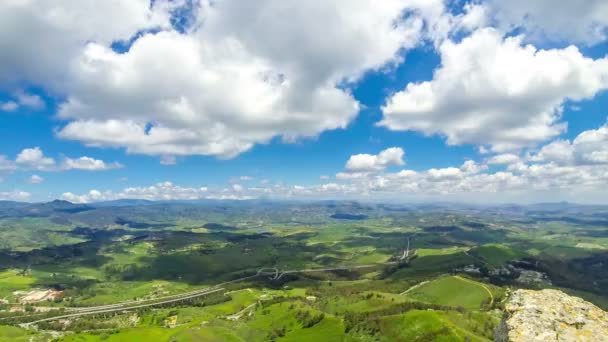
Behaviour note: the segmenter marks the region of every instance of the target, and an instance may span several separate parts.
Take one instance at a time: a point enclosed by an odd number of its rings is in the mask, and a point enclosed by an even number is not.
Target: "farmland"
[[[67,202],[44,204],[34,218],[26,206],[2,207],[0,234],[6,240],[0,255],[0,340],[119,341],[311,341],[492,340],[506,294],[516,288],[561,288],[606,308],[608,276],[601,265],[607,260],[606,226],[597,219],[603,208],[571,207],[572,221],[547,210],[461,207],[391,207],[350,202],[316,203],[217,202],[205,203],[157,203],[113,207],[109,205],[71,208]],[[25,293],[33,290],[61,292],[61,298],[23,304]],[[40,230],[35,248],[25,249],[22,243],[36,230]],[[20,324],[40,320],[36,330]],[[74,315],[67,320],[54,320],[55,315]],[[208,294],[200,289],[215,289]],[[408,238],[411,246],[406,254]]]

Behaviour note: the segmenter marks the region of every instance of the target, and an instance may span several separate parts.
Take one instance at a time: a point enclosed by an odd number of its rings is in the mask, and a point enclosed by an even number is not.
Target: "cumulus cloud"
[[[113,51],[105,41],[92,39],[83,50],[72,59],[64,87],[68,100],[60,105],[59,116],[68,123],[57,132],[60,138],[81,141],[90,146],[125,147],[129,153],[156,155],[211,155],[227,158],[233,157],[259,143],[265,143],[278,136],[287,141],[316,136],[323,131],[346,127],[358,113],[360,105],[345,86],[357,80],[367,71],[381,69],[402,61],[401,50],[413,47],[419,42],[423,19],[416,15],[403,15],[417,5],[408,0],[373,1],[369,0],[313,1],[264,0],[249,4],[241,1],[202,2],[196,17],[199,23],[185,33],[169,29],[141,35],[123,54]]]
[[[167,181],[146,187],[129,187],[120,192],[92,190],[87,193],[79,195],[69,192],[62,194],[62,198],[71,202],[78,203],[83,203],[104,201],[122,199],[135,199],[158,200],[194,200],[208,197],[208,188],[204,187],[185,187],[179,186]]]
[[[592,44],[606,40],[608,36],[608,2],[601,0],[571,0],[567,1],[537,0],[533,1],[523,0],[512,0],[508,1],[498,0],[486,0],[482,5],[496,24],[505,31],[510,31],[518,28],[523,29],[532,39],[539,40],[563,41]]]
[[[190,8],[188,24],[179,30],[171,26],[171,15],[186,2],[162,0],[151,3],[147,0],[98,2],[87,0],[73,4],[64,0],[39,4],[30,1],[2,3],[0,9],[0,49],[11,52],[0,57],[0,80],[26,81],[44,86],[67,99],[59,105],[58,116],[66,122],[56,131],[59,138],[81,141],[89,146],[126,148],[127,152],[161,156],[161,164],[173,164],[175,156],[199,154],[230,158],[279,136],[285,141],[313,137],[326,130],[345,128],[358,113],[361,104],[351,95],[350,86],[368,71],[388,69],[403,61],[403,52],[428,38],[446,51],[453,32],[474,30],[485,25],[488,18],[488,6],[466,3],[462,14],[450,14],[443,0],[388,0],[384,1],[360,0],[321,1],[267,0],[249,4],[234,0],[215,2],[205,0]],[[403,120],[389,119],[391,111],[403,112],[398,100],[386,107],[384,124],[389,128],[419,130],[429,134],[446,133],[451,144],[483,139],[464,137],[471,127],[458,127],[453,135],[445,129],[403,124]],[[551,112],[527,125],[540,130],[536,134],[544,137],[556,135],[563,127],[555,123],[555,113]],[[504,135],[519,134],[512,131],[527,128],[513,123]],[[15,39],[13,32],[26,32],[31,39]],[[118,40],[123,42],[121,50],[112,48]],[[559,102],[552,101],[549,109],[554,111]],[[107,17],[113,17],[111,26],[106,21]]]
[[[388,165],[403,166],[403,149],[392,147],[373,155],[360,154],[351,156],[345,165],[345,170],[336,174],[335,181],[329,181],[329,177],[322,177],[318,184],[306,186],[275,183],[265,179],[257,186],[246,186],[235,182],[224,188],[192,187],[182,187],[166,182],[147,187],[128,188],[118,192],[96,190],[80,195],[65,193],[62,198],[76,202],[87,202],[127,198],[142,198],[151,200],[236,199],[270,198],[323,199],[331,198],[410,201],[431,200],[459,200],[481,202],[529,201],[533,199],[540,201],[560,199],[584,202],[606,202],[605,190],[608,186],[608,159],[605,159],[608,143],[608,124],[582,132],[573,140],[556,140],[547,144],[535,152],[522,156],[515,154],[496,154],[481,161],[467,160],[460,165],[419,170],[403,169],[390,172]],[[493,170],[492,165],[506,165],[499,171]]]
[[[31,198],[31,194],[27,192],[16,190],[13,191],[5,192],[0,191],[0,200],[13,201],[27,201]]]
[[[65,157],[60,167],[61,170],[77,170],[96,171],[100,171],[114,169],[123,167],[123,165],[117,162],[107,163],[102,160],[92,158],[85,156],[78,158],[74,159]]]
[[[9,159],[4,155],[0,155],[0,172],[7,172],[16,170],[17,166],[16,166],[15,162]]]
[[[45,107],[45,103],[39,95],[34,94],[30,94],[26,92],[19,90],[15,95],[17,99],[17,103],[22,106],[28,107],[28,108],[36,110],[40,110]]]
[[[163,165],[174,165],[177,163],[177,159],[175,156],[171,155],[162,155],[160,160],[160,164]]]
[[[18,104],[14,101],[8,101],[4,102],[0,102],[0,110],[7,112],[12,112],[18,109]]]
[[[24,149],[17,155],[16,162],[19,166],[40,170],[49,170],[55,167],[56,163],[54,159],[45,156],[39,146],[32,148],[28,148]]]
[[[457,26],[468,31],[473,31],[479,28],[486,27],[488,21],[488,17],[487,8],[483,5],[471,3],[468,3],[463,6],[464,14],[460,18]]]
[[[506,154],[501,154],[490,157],[487,161],[487,164],[491,165],[496,164],[512,164],[516,163],[520,161],[520,157],[516,154],[510,153],[504,153]]]
[[[44,178],[38,175],[34,174],[28,179],[28,183],[33,184],[39,184],[43,182],[44,182]]]
[[[340,182],[309,187],[299,192],[313,197],[331,190],[335,196],[345,196],[352,195],[355,199],[365,195],[372,199],[408,199],[416,201],[422,198],[435,200],[451,198],[461,200],[503,202],[511,199],[528,201],[532,199],[544,201],[559,198],[583,202],[606,201],[602,196],[603,191],[608,185],[607,157],[608,135],[608,126],[604,125],[599,128],[582,132],[573,140],[556,140],[547,144],[536,152],[523,156],[508,153],[491,156],[479,163],[469,159],[461,165],[423,170],[412,170],[404,169],[397,172],[388,172],[384,170],[372,172],[349,172],[348,168],[343,172],[336,174],[336,179]],[[489,165],[506,165],[505,170],[494,171]]]
[[[346,164],[346,169],[351,172],[374,171],[382,170],[389,166],[395,165],[397,166],[405,164],[403,158],[405,153],[403,149],[398,147],[392,147],[381,151],[378,155],[364,154],[358,154],[350,157]]]
[[[74,60],[81,52],[82,46],[88,42],[93,41],[108,45],[117,40],[129,40],[137,31],[170,26],[169,3],[164,0],[154,1],[155,6],[150,6],[150,0],[109,0],[105,1],[87,0],[73,1],[69,0],[39,1],[26,0],[24,1],[0,1],[0,52],[0,83],[9,84],[27,82],[44,86],[53,86],[60,90],[67,76],[70,61]],[[107,19],[112,18],[111,23]]]
[[[14,99],[4,102],[0,102],[0,110],[8,112],[11,112],[15,111],[21,107],[25,107],[34,110],[39,110],[44,109],[46,105],[43,99],[38,95],[34,94],[30,94],[22,90],[17,90],[14,95]]]
[[[7,169],[12,166],[11,170],[23,169],[28,170],[53,171],[81,170],[90,171],[102,171],[124,167],[119,162],[107,163],[105,161],[85,156],[74,158],[65,157],[59,164],[54,158],[45,156],[40,147],[25,148],[18,154],[14,163],[9,161],[4,158],[4,161],[0,160],[0,169],[1,171],[3,163]]]
[[[594,130],[588,130],[581,133],[572,141],[566,140],[556,140],[544,146],[536,153],[531,154],[529,160],[537,162],[551,162],[563,165],[568,164],[573,165],[596,164],[608,164],[608,123],[599,128]]]
[[[393,130],[408,130],[421,132],[428,135],[437,134],[445,136],[449,145],[469,144],[488,145],[494,152],[502,152],[536,145],[560,134],[566,129],[566,124],[559,122],[563,104],[567,100],[575,101],[592,98],[595,94],[608,87],[608,58],[593,60],[582,55],[576,47],[572,46],[562,49],[540,50],[531,45],[522,45],[522,36],[504,38],[500,32],[490,28],[478,30],[458,43],[447,40],[440,46],[441,66],[434,73],[433,80],[408,84],[405,89],[391,96],[382,110],[384,115],[380,125]]]

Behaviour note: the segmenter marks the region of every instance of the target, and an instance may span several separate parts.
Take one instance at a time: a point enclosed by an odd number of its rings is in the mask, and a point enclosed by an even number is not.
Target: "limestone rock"
[[[540,291],[528,290],[518,290],[512,293],[506,306],[506,316],[502,326],[503,332],[497,331],[496,340],[516,342],[547,341],[608,341],[608,313],[581,298],[570,296],[558,290],[545,289]]]

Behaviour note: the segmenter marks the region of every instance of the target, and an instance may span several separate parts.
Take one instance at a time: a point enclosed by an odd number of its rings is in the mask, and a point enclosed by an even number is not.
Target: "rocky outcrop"
[[[524,342],[539,341],[608,341],[608,313],[594,305],[580,298],[574,297],[557,290],[546,289],[541,291],[527,290],[518,290],[512,293],[505,307],[505,318],[496,333],[496,341]]]

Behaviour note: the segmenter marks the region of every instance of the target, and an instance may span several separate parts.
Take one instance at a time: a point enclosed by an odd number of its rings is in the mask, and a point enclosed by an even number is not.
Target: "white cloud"
[[[486,0],[483,5],[497,23],[503,30],[508,31],[518,28],[523,28],[526,33],[537,41],[541,40],[579,42],[591,44],[606,40],[608,36],[608,2],[604,0],[571,0],[565,1],[543,0],[512,0],[508,1],[500,0]]]
[[[35,110],[39,110],[43,109],[46,105],[44,101],[39,95],[34,94],[30,94],[21,90],[17,90],[14,95],[15,99],[4,102],[0,102],[0,110],[10,112],[16,111],[18,109],[22,106],[31,109]]]
[[[437,134],[445,136],[449,145],[470,144],[489,145],[494,152],[506,151],[535,145],[556,136],[565,130],[566,124],[559,122],[563,104],[567,100],[576,101],[591,98],[598,92],[608,87],[608,58],[594,60],[583,56],[574,45],[564,49],[539,50],[531,45],[522,45],[521,37],[503,38],[498,31],[491,29],[480,29],[458,43],[446,40],[440,47],[442,66],[436,70],[432,81],[408,84],[405,89],[393,95],[382,109],[384,116],[381,125],[393,130],[407,130],[418,131],[428,135]]]
[[[66,157],[60,167],[61,170],[75,170],[98,171],[108,170],[112,169],[121,168],[124,166],[121,164],[116,162],[112,163],[107,163],[102,160],[100,160],[85,156],[78,158],[74,159]]]
[[[54,159],[45,156],[39,146],[33,148],[28,148],[24,149],[17,155],[16,162],[18,165],[29,168],[40,170],[49,170],[55,167],[56,163]]]
[[[512,164],[516,163],[520,161],[520,157],[518,155],[510,153],[505,153],[507,154],[501,154],[490,157],[487,161],[487,164],[493,165],[494,164]]]
[[[40,110],[45,107],[45,103],[39,95],[33,94],[29,94],[23,91],[18,91],[15,95],[17,99],[18,104],[35,110]]]
[[[176,185],[171,182],[163,182],[147,187],[129,187],[117,193],[110,191],[106,191],[92,190],[85,194],[79,195],[69,192],[63,193],[62,198],[71,202],[78,203],[83,203],[105,201],[121,199],[135,199],[158,200],[193,200],[207,198],[209,190],[205,187],[184,187]]]
[[[22,191],[16,190],[15,191],[5,192],[0,192],[0,200],[15,201],[26,201],[30,199],[31,195],[30,193]]]
[[[228,1],[206,9],[204,29],[187,37],[174,32],[165,32],[140,38],[127,54],[117,54],[99,45],[90,44],[75,72],[72,96],[62,107],[60,115],[73,121],[59,133],[60,137],[79,140],[94,146],[126,146],[129,152],[151,154],[206,154],[231,157],[279,134],[288,140],[303,136],[313,136],[326,129],[343,128],[357,114],[359,105],[349,93],[335,87],[343,79],[357,79],[364,70],[380,67],[397,58],[399,49],[413,44],[417,28],[395,23],[403,6],[398,1],[388,1],[378,5],[368,1],[347,2],[350,13],[343,15],[336,11],[336,5],[327,3],[289,2],[278,6],[276,1],[266,1],[250,7]],[[314,27],[323,27],[324,42],[319,39]],[[259,20],[272,13],[276,14],[272,20]],[[145,130],[149,122],[156,122],[151,129]],[[167,62],[160,65],[156,62],[159,58]],[[318,20],[324,20],[324,25],[318,25]]]
[[[32,184],[38,184],[44,182],[44,178],[38,175],[34,174],[28,180],[29,183]]]
[[[556,140],[542,147],[538,152],[531,155],[529,159],[536,162],[553,162],[562,165],[608,164],[608,123],[599,128],[594,130],[588,130],[581,133],[572,141],[566,140]]]
[[[307,186],[276,183],[267,180],[255,187],[246,187],[239,184],[230,184],[225,188],[183,187],[166,182],[147,187],[128,188],[120,192],[104,191],[94,191],[80,195],[65,193],[62,198],[76,202],[86,202],[126,198],[142,198],[152,200],[191,199],[250,199],[254,198],[343,199],[393,200],[398,201],[450,200],[486,203],[546,201],[566,200],[589,203],[597,202],[608,203],[605,193],[608,183],[608,161],[583,160],[581,156],[602,156],[606,150],[607,125],[583,132],[571,142],[564,141],[573,146],[575,158],[571,161],[558,157],[539,159],[531,158],[539,153],[524,157],[513,154],[502,154],[489,157],[483,162],[468,160],[457,166],[416,170],[404,169],[394,172],[381,168],[365,168],[359,171],[352,171],[345,166],[345,172],[336,173],[335,182],[325,182],[324,178],[319,184]],[[508,165],[504,171],[494,171],[488,166],[496,164]],[[401,158],[391,158],[397,162]]]
[[[155,1],[155,6],[151,8],[149,0],[107,0],[103,1],[89,0],[17,1],[0,1],[0,52],[0,81],[4,84],[27,82],[45,86],[54,86],[60,89],[66,77],[69,64],[80,52],[84,44],[94,41],[107,45],[116,40],[127,40],[138,31],[149,28],[169,26],[169,16],[166,9],[167,5],[163,0]],[[112,18],[110,23],[107,18]]]
[[[177,162],[177,160],[175,156],[171,155],[162,155],[160,160],[160,164],[163,165],[175,165]]]
[[[465,5],[465,14],[456,16],[448,14],[443,0],[350,0],[328,1],[264,0],[251,5],[235,0],[217,1],[203,0],[193,14],[193,24],[184,32],[178,32],[170,26],[170,13],[184,2],[137,0],[127,2],[115,0],[103,1],[84,0],[74,4],[66,0],[58,0],[39,4],[29,1],[4,3],[0,5],[0,51],[11,51],[0,58],[0,80],[38,84],[68,100],[60,104],[59,117],[65,120],[65,125],[57,129],[57,137],[80,141],[89,146],[125,147],[127,152],[162,156],[161,163],[172,164],[173,156],[199,154],[231,158],[259,143],[266,143],[276,136],[288,141],[315,136],[326,130],[345,128],[359,112],[360,105],[350,92],[350,86],[368,71],[389,69],[402,61],[403,51],[413,48],[423,39],[430,39],[437,45],[456,30],[471,30],[484,24],[485,8],[477,5]],[[116,52],[111,49],[112,42],[133,39],[133,44],[124,51]],[[24,40],[16,32],[28,35]]]
[[[378,155],[364,154],[358,154],[350,157],[346,164],[346,169],[349,171],[375,171],[382,170],[389,166],[395,166],[404,165],[403,157],[405,152],[402,148],[392,147],[381,151]]]
[[[18,109],[18,104],[14,101],[8,101],[6,102],[0,102],[0,110],[7,112],[12,112]]]
[[[61,163],[57,163],[55,159],[50,157],[45,156],[40,147],[25,148],[18,154],[14,164],[4,159],[4,163],[0,159],[0,170],[2,169],[1,165],[5,164],[6,166],[13,165],[12,170],[22,169],[24,170],[57,171],[77,170],[94,171],[101,171],[119,168],[123,168],[123,165],[117,162],[110,163],[86,156],[75,158],[64,157]]]
[[[13,161],[8,159],[5,155],[0,155],[0,172],[8,172],[13,171],[17,169],[17,167]]]
[[[569,163],[574,161],[574,149],[570,142],[565,140],[556,140],[542,147],[541,150],[530,158],[533,161],[551,162],[550,161],[562,163]]]
[[[486,27],[488,20],[488,16],[487,9],[485,6],[477,4],[468,3],[464,5],[464,15],[460,19],[458,25],[463,28],[469,31],[473,31],[479,28]]]
[[[67,101],[60,105],[59,116],[68,122],[58,132],[58,137],[81,141],[90,146],[125,147],[129,153],[157,155],[212,155],[229,158],[278,136],[286,141],[315,136],[326,130],[345,128],[357,114],[360,106],[345,85],[357,80],[367,71],[385,68],[401,61],[401,52],[416,45],[420,39],[423,20],[417,15],[403,16],[404,11],[423,6],[412,0],[388,0],[380,2],[370,0],[310,1],[265,0],[245,5],[242,1],[202,2],[197,25],[184,34],[168,29],[165,16],[143,6],[148,0],[126,5],[117,0],[111,13],[121,13],[118,17],[107,15],[105,5],[95,11],[96,15],[91,20],[79,12],[92,6],[91,1],[68,8],[55,4],[52,9],[75,21],[66,23],[66,35],[58,40],[64,31],[59,18],[55,21],[41,14],[50,11],[51,4],[34,10],[24,5],[22,9],[5,9],[5,15],[21,19],[4,23],[5,32],[17,32],[29,27],[40,39],[53,37],[41,47],[52,43],[53,50],[68,50],[59,57],[49,53],[43,55],[50,61],[35,63],[53,65],[53,70],[62,70],[61,85],[55,87],[66,94]],[[113,52],[108,43],[117,38],[127,38],[142,27],[163,26],[162,32],[142,34],[125,53]],[[30,46],[39,46],[29,41],[27,46],[5,46],[15,54],[37,56]],[[107,25],[106,17],[113,17],[112,25]],[[95,25],[105,26],[98,33]],[[30,70],[22,66],[11,70]],[[433,6],[425,5],[425,13]],[[81,25],[89,30],[78,30]]]

